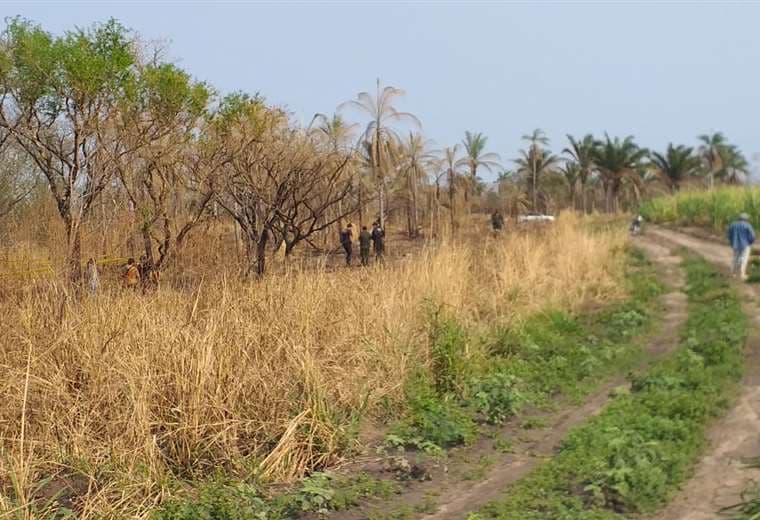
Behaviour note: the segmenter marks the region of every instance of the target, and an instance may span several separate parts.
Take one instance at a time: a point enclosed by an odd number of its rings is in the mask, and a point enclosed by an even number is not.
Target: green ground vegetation
[[[630,392],[617,395],[604,411],[568,436],[553,459],[508,490],[503,500],[493,502],[470,516],[471,520],[480,519],[541,519],[606,520],[654,510],[668,499],[679,484],[687,477],[703,446],[705,426],[731,402],[741,373],[743,344],[746,336],[746,319],[741,310],[737,296],[726,280],[703,260],[690,258],[684,262],[688,278],[689,316],[680,349],[643,375],[633,379]]]
[[[653,198],[642,203],[640,210],[646,220],[658,223],[670,223],[680,225],[690,225],[710,228],[722,234],[728,225],[742,212],[749,213],[751,223],[756,227],[760,225],[760,189],[752,187],[728,186],[723,186],[709,191],[683,191],[671,195]]]

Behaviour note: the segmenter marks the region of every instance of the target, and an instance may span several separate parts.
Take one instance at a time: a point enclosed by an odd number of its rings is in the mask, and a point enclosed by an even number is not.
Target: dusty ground
[[[752,480],[760,482],[760,469],[746,468],[746,460],[760,455],[760,315],[758,305],[758,289],[749,285],[741,285],[744,311],[750,319],[750,333],[746,346],[745,372],[739,397],[734,407],[708,431],[709,449],[695,469],[694,476],[684,486],[670,504],[652,518],[666,520],[704,520],[717,518],[722,508],[735,504],[740,500],[742,492]],[[728,272],[732,255],[728,247],[712,240],[663,229],[649,228],[645,241],[654,240],[662,244],[689,248]]]
[[[399,511],[406,512],[404,518],[419,517],[442,519],[460,519],[490,501],[499,498],[508,486],[526,475],[540,463],[552,456],[561,441],[571,429],[581,424],[589,417],[599,413],[608,401],[610,393],[614,388],[627,384],[625,373],[605,380],[583,404],[560,403],[556,410],[524,414],[492,432],[492,436],[483,436],[474,445],[452,451],[445,461],[424,468],[424,481],[409,483],[399,495],[384,503],[371,502],[360,508],[333,514],[330,518],[349,519],[382,518]],[[644,370],[652,362],[679,345],[679,334],[687,314],[686,296],[682,291],[685,281],[680,265],[680,258],[671,254],[671,250],[650,240],[643,240],[640,244],[650,257],[662,266],[663,280],[672,290],[662,297],[663,312],[661,329],[648,340],[646,348],[648,355],[636,370]],[[511,453],[502,453],[494,447],[495,439],[509,439],[512,443]],[[525,429],[526,414],[542,426],[534,429]]]

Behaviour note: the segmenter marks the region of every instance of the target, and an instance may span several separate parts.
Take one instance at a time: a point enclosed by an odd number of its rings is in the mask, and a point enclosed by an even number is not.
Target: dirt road
[[[513,450],[509,453],[502,453],[494,449],[494,439],[484,437],[471,446],[460,449],[451,454],[443,471],[432,470],[430,481],[412,483],[398,496],[391,501],[380,505],[371,503],[362,508],[333,514],[331,518],[340,520],[391,517],[390,511],[405,510],[410,512],[409,518],[421,516],[432,519],[462,519],[485,504],[502,496],[509,485],[519,480],[552,455],[570,430],[580,425],[591,416],[598,414],[608,402],[611,390],[627,383],[626,374],[622,373],[605,380],[582,404],[561,407],[556,411],[539,412],[538,416],[546,427],[529,430],[522,429],[519,420],[506,425],[498,437],[513,439]],[[648,338],[644,348],[648,354],[643,365],[636,368],[641,370],[678,346],[680,333],[687,315],[687,299],[683,289],[685,283],[684,274],[680,266],[680,257],[672,255],[670,249],[651,240],[640,243],[650,258],[660,264],[662,277],[670,290],[661,297],[663,312],[659,331]],[[480,474],[477,470],[478,461],[490,460],[489,468]]]
[[[744,284],[740,286],[743,308],[750,321],[750,334],[746,345],[745,374],[742,380],[740,394],[734,406],[709,429],[708,434],[709,448],[695,469],[694,475],[683,487],[670,504],[651,518],[665,520],[705,520],[718,518],[720,509],[735,504],[740,500],[742,492],[752,480],[760,482],[760,469],[749,469],[744,465],[747,458],[760,456],[760,315],[758,305],[758,288]],[[723,244],[667,230],[651,228],[647,230],[647,235],[641,242],[649,243],[653,242],[672,247],[685,247],[697,253],[726,271],[730,268],[731,256],[729,248]]]

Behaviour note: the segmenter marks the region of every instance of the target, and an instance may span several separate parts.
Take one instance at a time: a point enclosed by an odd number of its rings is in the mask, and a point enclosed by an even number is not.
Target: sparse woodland
[[[722,134],[701,136],[696,147],[670,145],[662,155],[639,147],[631,137],[567,137],[565,145],[553,144],[539,128],[526,136],[520,152],[496,151],[484,133],[467,132],[459,143],[434,143],[425,137],[422,121],[397,107],[404,91],[380,84],[305,124],[256,93],[221,93],[175,65],[114,20],[55,36],[32,22],[10,18],[0,38],[0,332],[0,512],[41,519],[50,480],[80,478],[73,507],[82,518],[145,518],[185,483],[199,481],[222,469],[230,478],[268,483],[291,482],[351,455],[358,445],[356,426],[368,417],[382,425],[404,414],[408,381],[434,369],[430,323],[442,316],[457,321],[474,338],[519,325],[530,316],[552,308],[570,312],[623,299],[625,230],[611,213],[636,210],[644,199],[684,188],[743,183],[748,171],[747,160]],[[348,223],[368,227],[376,220],[388,231],[389,262],[364,269],[337,269],[338,231]],[[161,276],[161,286],[145,294],[121,290],[119,278],[124,258],[144,256]],[[509,218],[529,212],[561,214],[554,226],[524,232],[511,224],[497,237],[487,231],[488,215],[496,209]],[[83,291],[83,270],[89,257],[98,260],[103,281],[98,295]],[[488,366],[489,347],[473,339],[466,344],[466,358]]]

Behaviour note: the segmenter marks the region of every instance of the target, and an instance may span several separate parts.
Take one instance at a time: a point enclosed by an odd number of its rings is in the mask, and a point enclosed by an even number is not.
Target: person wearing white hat
[[[746,213],[741,213],[736,221],[729,226],[727,236],[733,252],[732,274],[739,277],[743,280],[747,280],[746,271],[749,260],[751,245],[756,241],[756,235],[754,230],[749,221],[749,215]]]

